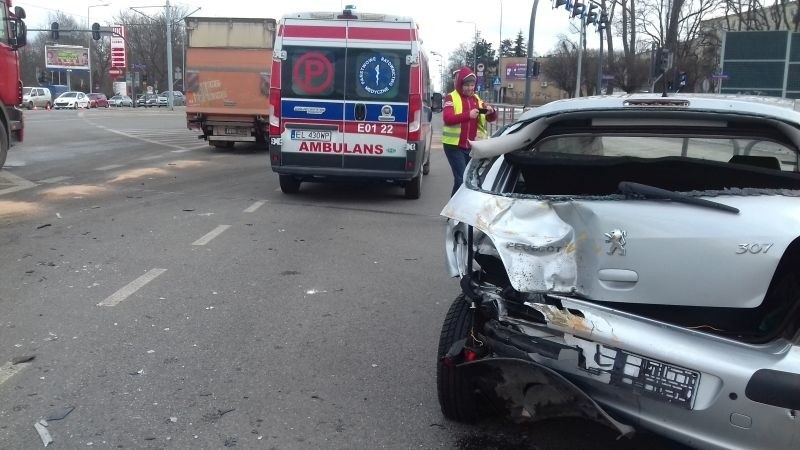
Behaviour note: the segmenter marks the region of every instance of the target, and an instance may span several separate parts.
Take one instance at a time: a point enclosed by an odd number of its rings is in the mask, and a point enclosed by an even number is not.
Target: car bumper
[[[694,447],[727,449],[750,448],[799,448],[800,440],[796,415],[800,404],[800,350],[789,341],[779,340],[763,345],[746,344],[644,318],[588,302],[562,297],[532,296],[508,299],[491,286],[470,289],[488,318],[480,337],[489,347],[489,355],[477,363],[495,364],[509,358],[544,366],[562,375],[616,418],[631,425],[644,427]],[[541,374],[534,368],[527,373],[533,383]]]

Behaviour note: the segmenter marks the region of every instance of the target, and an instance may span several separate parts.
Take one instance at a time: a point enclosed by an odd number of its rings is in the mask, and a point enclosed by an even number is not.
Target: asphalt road
[[[12,149],[0,181],[0,448],[35,449],[43,445],[33,423],[74,406],[66,417],[48,422],[54,448],[462,448],[466,449],[673,448],[668,442],[647,435],[619,442],[613,432],[593,423],[568,420],[513,425],[495,421],[469,426],[448,422],[440,414],[435,391],[435,354],[442,318],[459,288],[445,273],[442,251],[444,220],[439,214],[450,193],[451,173],[438,144],[433,153],[431,174],[424,178],[421,200],[406,200],[397,186],[303,184],[299,195],[282,195],[263,149],[245,145],[229,150],[212,149],[186,128],[182,109],[164,110],[28,111],[25,144]],[[17,365],[11,361],[35,357]]]

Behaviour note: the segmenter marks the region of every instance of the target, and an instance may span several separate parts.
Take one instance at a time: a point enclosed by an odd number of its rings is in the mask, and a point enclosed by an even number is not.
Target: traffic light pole
[[[580,29],[578,50],[577,61],[577,73],[575,93],[574,97],[576,98],[580,97],[581,93],[581,86],[582,64],[583,49],[585,32],[585,21],[583,17],[579,17],[580,23]]]

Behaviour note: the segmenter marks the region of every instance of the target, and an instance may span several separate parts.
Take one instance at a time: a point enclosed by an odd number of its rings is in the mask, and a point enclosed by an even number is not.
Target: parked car
[[[23,97],[22,106],[30,110],[36,107],[49,109],[52,105],[52,96],[50,91],[48,88],[40,87],[23,87]]]
[[[183,95],[180,91],[173,91],[173,106],[181,106],[185,105],[185,99]],[[159,94],[158,99],[158,106],[169,106],[168,95],[168,91],[164,91]]]
[[[109,100],[110,106],[121,107],[125,106],[132,107],[133,105],[133,101],[130,96],[120,95],[115,95]]]
[[[585,416],[628,435],[638,426],[699,449],[800,448],[797,420],[800,403],[800,117],[795,101],[763,97],[636,94],[557,101],[528,111],[496,138],[475,142],[463,184],[441,213],[448,218],[445,251],[451,276],[461,276],[461,292],[450,307],[442,327],[438,346],[437,391],[444,417],[470,422],[498,412],[520,417]]]
[[[99,93],[89,93],[88,95],[90,103],[90,108],[96,108],[100,107],[109,108],[110,104],[105,94]]]
[[[53,105],[54,109],[63,109],[70,108],[68,109],[89,108],[89,98],[85,93],[77,91],[67,91],[59,96],[54,102]]]

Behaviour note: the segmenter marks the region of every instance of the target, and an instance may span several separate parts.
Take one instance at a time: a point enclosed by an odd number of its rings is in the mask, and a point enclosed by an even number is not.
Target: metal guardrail
[[[499,129],[509,124],[516,122],[523,113],[525,111],[531,108],[523,108],[522,106],[513,104],[497,104],[488,102],[497,112],[497,121],[488,123],[488,129],[487,131],[490,137]]]

